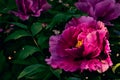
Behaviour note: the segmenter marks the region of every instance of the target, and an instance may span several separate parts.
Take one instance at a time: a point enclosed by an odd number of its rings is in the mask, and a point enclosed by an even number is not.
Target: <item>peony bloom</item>
[[[47,10],[51,7],[46,0],[16,0],[16,3],[18,7],[18,11],[17,12],[13,11],[11,12],[14,14],[19,17],[21,18],[19,19],[26,20],[30,17],[28,16],[32,16],[39,17],[41,13],[42,12]]]
[[[49,42],[50,47],[49,50],[51,54],[50,58],[47,58],[46,60],[47,64],[51,65],[54,68],[58,68],[63,69],[66,71],[75,72],[73,71],[80,70],[81,72],[85,70],[93,71],[97,71],[101,73],[106,71],[109,67],[110,66],[112,66],[112,62],[109,53],[110,55],[111,50],[110,49],[108,38],[108,33],[107,29],[102,22],[98,21],[98,22],[93,19],[92,17],[87,17],[83,16],[79,18],[73,18],[66,26],[65,30],[59,35],[51,36]]]
[[[102,21],[107,25],[111,25],[112,24],[108,21],[118,18],[120,15],[120,5],[118,2],[117,4],[115,0],[77,0],[79,1],[75,3],[75,6],[80,10],[86,13],[90,16],[97,20],[101,20]]]

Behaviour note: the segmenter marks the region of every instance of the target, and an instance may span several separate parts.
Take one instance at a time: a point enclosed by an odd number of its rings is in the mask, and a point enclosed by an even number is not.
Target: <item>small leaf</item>
[[[74,77],[70,77],[66,80],[80,80],[82,79]]]
[[[39,35],[38,42],[39,46],[40,45],[42,49],[45,48],[49,47],[48,46],[48,43],[47,39],[48,41],[48,36],[42,35],[40,37]]]
[[[53,19],[53,22],[56,23],[63,21],[65,17],[65,15],[61,13],[57,14]]]
[[[33,64],[35,65],[31,65],[27,67],[22,71],[18,77],[18,79],[22,78],[23,77],[35,74],[39,72],[43,72],[47,70],[47,67],[45,65],[37,64]]]
[[[120,68],[120,63],[117,63],[116,65],[112,67],[112,71],[115,73],[116,70],[119,66]]]
[[[37,47],[31,46],[27,46],[29,45],[25,46],[24,46],[20,52],[18,59],[24,59],[33,54],[36,52],[40,51]]]
[[[33,35],[34,36],[39,33],[42,29],[42,27],[41,23],[37,22],[35,24],[34,22],[32,26],[31,27],[31,31]]]
[[[60,22],[64,22],[68,20],[71,16],[72,15],[66,15],[62,13],[58,13],[60,14],[55,15],[54,19],[53,17],[51,24],[50,22],[50,26],[49,24],[47,28],[46,26],[46,29],[50,28],[51,29],[56,25],[62,23]]]
[[[21,23],[15,22],[11,22],[10,24],[16,25],[18,27],[25,29],[27,29],[27,26]]]
[[[37,71],[39,72],[35,73],[33,72],[28,74],[28,75],[25,76],[26,79],[31,80],[49,80],[52,75],[53,75],[49,69],[49,67],[48,67],[44,68],[44,69],[42,72],[40,67]],[[40,68],[40,72],[39,70]]]
[[[8,36],[5,40],[5,42],[13,39],[15,40],[20,38],[23,37],[28,36],[32,36],[26,31],[22,30],[18,30],[14,32],[9,35]]]
[[[61,69],[57,69],[55,70],[51,69],[51,70],[56,77],[60,79],[60,75],[62,72],[62,70]]]

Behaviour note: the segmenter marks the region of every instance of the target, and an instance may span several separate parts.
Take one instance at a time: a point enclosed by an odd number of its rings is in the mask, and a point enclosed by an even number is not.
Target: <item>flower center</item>
[[[81,41],[78,41],[75,47],[79,48],[83,43],[83,40],[79,40]]]

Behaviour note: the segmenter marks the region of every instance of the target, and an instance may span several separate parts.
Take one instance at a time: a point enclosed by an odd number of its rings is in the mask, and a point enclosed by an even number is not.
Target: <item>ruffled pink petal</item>
[[[105,60],[91,59],[93,60],[88,61],[88,67],[90,68],[87,68],[91,71],[99,71],[97,72],[102,73],[108,70],[109,66],[111,66],[106,58],[106,60]]]
[[[72,58],[67,57],[63,58],[65,57],[58,59],[60,58],[54,59],[56,57],[52,58],[52,56],[50,59],[46,59],[48,65],[49,63],[53,68],[57,68],[64,69],[66,71],[74,72],[75,71],[79,68],[79,64],[78,63],[73,61]]]
[[[85,23],[90,25],[94,24],[96,25],[95,22],[96,24],[96,20],[94,20],[94,18],[87,16],[82,16],[79,18],[72,18],[72,20],[71,20],[66,24],[66,28],[73,26],[76,27],[82,23],[82,24]],[[93,24],[91,24],[91,23],[92,23]],[[83,25],[83,27],[84,27],[84,26]],[[94,25],[94,27],[95,27],[95,26]]]
[[[98,30],[96,31],[91,32],[93,33],[89,33],[84,41],[85,49],[84,55],[87,56],[88,55],[93,58],[98,56],[98,54],[99,56],[101,52],[103,47],[102,48],[103,44],[103,41],[105,37],[106,33],[106,31]]]
[[[28,19],[30,17],[27,15],[23,14],[19,12],[12,11],[10,12],[17,16],[21,18],[20,19],[24,20],[23,21]]]

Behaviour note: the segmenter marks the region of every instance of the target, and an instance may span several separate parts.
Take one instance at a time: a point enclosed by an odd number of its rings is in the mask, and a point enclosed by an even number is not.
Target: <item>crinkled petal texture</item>
[[[63,69],[66,71],[75,72],[73,71],[80,70],[81,72],[85,70],[93,71],[97,71],[100,73],[105,72],[111,65],[112,67],[112,63],[109,53],[110,55],[111,50],[110,49],[108,38],[108,33],[107,29],[102,22],[98,21],[99,22],[95,21],[92,17],[81,16],[83,17],[78,18],[74,18],[66,24],[66,27],[64,31],[59,35],[51,36],[49,42],[50,47],[49,50],[51,54],[50,58],[47,58],[46,60],[47,64],[51,65],[54,68],[58,68]]]
[[[75,3],[75,6],[80,10],[88,14],[89,16],[94,17],[94,19],[103,21],[106,25],[111,25],[109,21],[117,18],[120,16],[120,3],[116,3],[116,1],[114,0],[79,0],[79,1]]]
[[[49,9],[50,7],[51,9],[51,5],[49,4],[48,3],[46,0],[16,0],[16,3],[18,7],[18,11],[16,12],[17,11],[12,11],[12,13],[19,17],[21,18],[19,19],[26,20],[30,17],[28,16],[32,16],[39,17],[42,11],[45,11]]]

